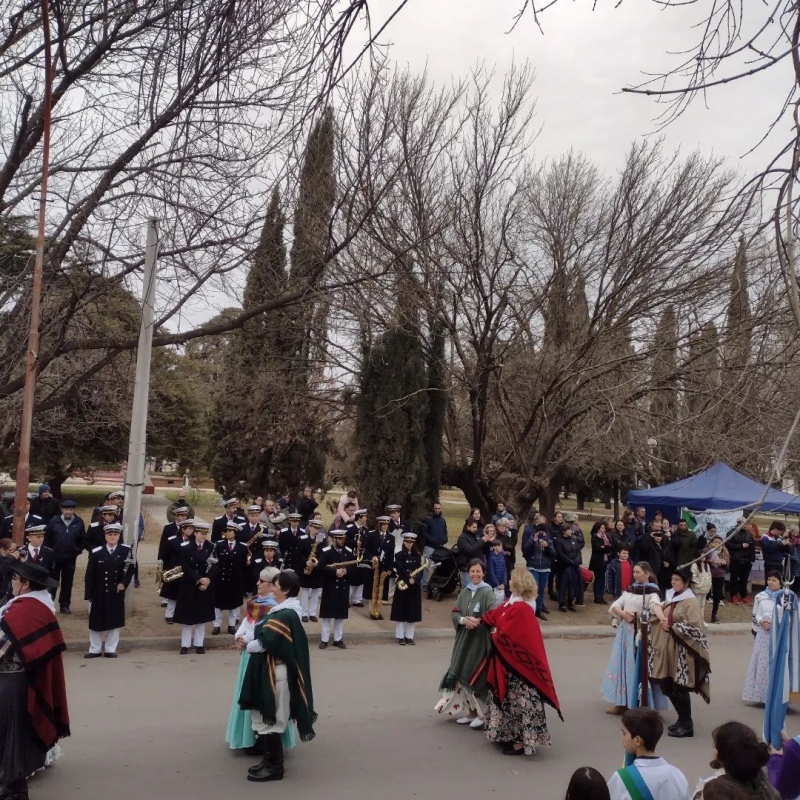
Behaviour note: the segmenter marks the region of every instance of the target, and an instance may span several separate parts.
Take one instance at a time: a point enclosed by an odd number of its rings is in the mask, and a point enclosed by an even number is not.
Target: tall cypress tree
[[[438,500],[441,486],[441,475],[443,460],[443,439],[448,400],[445,376],[445,331],[442,322],[437,318],[432,318],[429,325],[430,339],[427,355],[428,413],[426,420],[424,436],[427,484],[426,489],[426,496],[429,505]],[[407,515],[408,520],[413,518]]]
[[[726,318],[723,359],[727,369],[742,371],[746,369],[749,360],[753,325],[752,315],[748,295],[747,262],[745,242],[743,236],[740,240],[732,271],[730,295]]]
[[[668,305],[664,311],[656,327],[653,343],[653,357],[651,374],[650,423],[651,436],[656,439],[654,472],[663,483],[677,479],[682,471],[678,463],[679,453],[678,426],[678,371],[677,320],[674,306]]]

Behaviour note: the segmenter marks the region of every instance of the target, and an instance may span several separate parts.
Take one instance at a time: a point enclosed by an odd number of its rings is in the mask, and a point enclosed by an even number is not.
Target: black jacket
[[[43,500],[40,496],[32,500],[30,509],[32,513],[40,517],[45,525],[55,516],[60,515],[61,507],[58,500],[51,496],[51,497]]]
[[[125,626],[125,592],[116,590],[120,583],[127,587],[133,576],[133,569],[127,561],[130,551],[129,547],[119,543],[115,548],[113,554],[109,553],[106,545],[95,548],[90,552],[85,577],[85,599],[91,602],[89,617],[89,629],[95,631],[105,631]]]
[[[753,563],[756,557],[756,549],[753,535],[748,529],[741,529],[736,533],[727,541],[726,545],[732,560],[740,564]],[[744,544],[749,544],[747,548],[743,547]]]
[[[562,568],[570,566],[579,567],[582,559],[582,547],[580,541],[573,536],[568,538],[562,535],[553,542],[559,564]]]
[[[486,561],[485,555],[490,551],[490,543],[482,540],[467,530],[463,530],[457,541],[458,557],[458,567],[463,572],[467,570],[469,563],[472,559],[480,559],[485,565]]]

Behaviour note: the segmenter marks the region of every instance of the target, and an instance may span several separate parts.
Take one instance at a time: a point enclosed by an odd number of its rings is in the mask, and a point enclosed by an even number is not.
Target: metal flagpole
[[[132,561],[136,560],[138,544],[139,520],[146,467],[146,435],[152,346],[158,239],[158,219],[151,216],[148,220],[145,255],[142,309],[138,344],[128,457],[124,488],[125,494],[123,520],[123,542],[131,547]],[[132,594],[129,590],[126,594],[126,610],[130,609]]]

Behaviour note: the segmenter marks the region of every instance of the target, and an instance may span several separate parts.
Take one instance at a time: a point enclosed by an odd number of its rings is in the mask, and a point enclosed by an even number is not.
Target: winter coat
[[[422,545],[435,548],[447,545],[448,537],[447,522],[442,515],[429,514],[425,519],[420,527],[420,531],[422,540]]]
[[[457,541],[458,557],[458,564],[459,568],[462,572],[468,569],[469,562],[473,559],[480,559],[482,563],[486,564],[486,555],[490,549],[490,543],[486,542],[474,535],[469,530],[463,530]]]
[[[549,571],[552,567],[555,556],[555,550],[552,537],[546,525],[533,526],[528,524],[523,531],[522,546],[522,554],[526,561],[526,565],[530,569],[543,572]],[[543,541],[548,545],[544,548],[540,545]]]
[[[592,551],[589,564],[589,569],[596,574],[603,570],[614,553],[614,544],[610,537],[606,534],[606,540],[608,540],[608,544],[603,540],[597,532],[591,534],[591,547]]]
[[[756,557],[755,544],[752,532],[746,529],[741,529],[736,533],[727,541],[726,546],[731,556],[731,560],[741,564],[753,563]],[[745,549],[742,545],[747,544],[750,546]]]
[[[486,581],[493,589],[502,584],[506,588],[508,585],[508,576],[506,559],[503,553],[498,554],[491,550],[487,556],[487,572]]]
[[[562,535],[554,541],[554,546],[559,564],[563,567],[571,566],[576,567],[580,566],[582,558],[581,552],[582,548],[580,541],[574,537],[566,537]]]

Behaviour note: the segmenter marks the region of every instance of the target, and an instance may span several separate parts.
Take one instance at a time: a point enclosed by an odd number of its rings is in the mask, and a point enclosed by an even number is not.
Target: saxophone
[[[263,527],[259,527],[258,532],[245,543],[248,549],[246,565],[248,568],[252,562],[253,554],[251,548],[258,540],[267,536],[264,532]]]
[[[167,583],[175,581],[180,579],[183,575],[182,567],[179,566],[174,568],[164,571],[161,578],[163,583]]]
[[[415,577],[428,567],[430,563],[428,559],[423,558],[421,566],[409,573],[409,580]],[[409,584],[401,579],[396,582],[396,589],[399,591],[405,591],[409,588]],[[433,567],[434,571],[438,566],[438,564],[434,564]]]
[[[372,620],[382,620],[381,607],[381,597],[383,586],[387,577],[391,574],[390,571],[381,571],[378,557],[373,557],[373,570],[374,574],[372,592],[369,610],[369,615]]]
[[[311,548],[308,561],[314,562],[310,567],[307,562],[307,564],[304,569],[304,575],[310,575],[313,570],[316,566],[318,562],[316,558],[316,552],[318,548],[319,542],[315,540]]]

